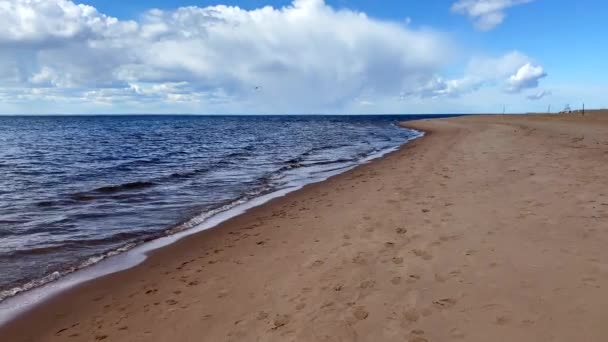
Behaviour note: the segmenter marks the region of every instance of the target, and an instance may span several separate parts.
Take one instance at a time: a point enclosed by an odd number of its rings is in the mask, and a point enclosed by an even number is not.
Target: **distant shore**
[[[425,131],[427,135],[380,159],[268,203],[207,230],[156,251],[140,266],[84,284],[56,297],[1,329],[2,340],[13,341],[366,341],[538,341],[561,340],[600,341],[608,340],[608,298],[604,290],[608,285],[607,257],[608,183],[608,113],[596,112],[585,115],[477,116],[405,122],[407,127]]]

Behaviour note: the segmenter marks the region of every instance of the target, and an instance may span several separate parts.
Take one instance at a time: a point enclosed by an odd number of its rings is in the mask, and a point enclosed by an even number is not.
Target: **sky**
[[[606,17],[608,2],[601,0],[369,0],[120,0],[0,0],[0,114],[102,114],[125,113],[160,114],[370,114],[483,113],[557,111],[568,105],[573,108],[608,108],[608,53]]]

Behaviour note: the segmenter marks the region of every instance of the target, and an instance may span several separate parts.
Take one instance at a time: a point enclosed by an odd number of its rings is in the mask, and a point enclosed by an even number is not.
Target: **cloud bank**
[[[466,15],[473,21],[476,28],[482,31],[488,31],[493,29],[502,23],[506,16],[505,11],[509,8],[534,1],[535,0],[459,0],[453,4],[452,9],[453,12]]]
[[[285,8],[266,7],[249,11],[230,6],[184,7],[172,11],[150,10],[137,21],[121,21],[98,12],[95,8],[65,0],[0,0],[0,15],[7,24],[0,27],[0,93],[16,101],[34,98],[56,100],[63,95],[70,101],[95,101],[101,104],[129,101],[152,101],[216,103],[236,101],[262,107],[264,103],[271,103],[274,109],[289,111],[294,107],[305,111],[337,108],[361,93],[397,93],[405,89],[413,89],[428,79],[447,62],[444,57],[450,44],[441,34],[427,30],[415,30],[399,24],[371,19],[362,13],[346,10],[334,10],[321,0],[297,0]],[[263,91],[252,91],[261,84]]]
[[[492,57],[472,58],[467,67],[462,77],[454,79],[445,79],[438,76],[431,80],[420,88],[408,95],[420,94],[421,96],[434,98],[443,96],[456,97],[476,91],[485,86],[497,86],[507,93],[518,93],[525,89],[537,88],[541,79],[547,76],[542,67],[533,63],[531,58],[517,51],[513,51],[502,56],[496,57]]]
[[[520,75],[518,70],[531,61],[528,57],[516,53],[493,59],[473,59],[461,78],[447,79],[440,76],[458,54],[457,45],[442,33],[428,29],[416,29],[407,23],[374,19],[361,12],[330,7],[322,0],[297,0],[283,8],[266,7],[250,10],[229,6],[183,7],[172,10],[151,9],[134,20],[120,20],[100,12],[93,7],[68,0],[0,0],[0,17],[4,22],[0,29],[0,104],[0,113],[15,109],[30,113],[38,108],[48,108],[55,112],[71,112],[93,108],[98,112],[126,109],[132,112],[258,113],[295,113],[340,112],[353,106],[371,107],[380,98],[406,97],[411,98],[452,97],[472,92],[484,86],[507,83],[511,92],[536,87],[540,78],[534,63]]]

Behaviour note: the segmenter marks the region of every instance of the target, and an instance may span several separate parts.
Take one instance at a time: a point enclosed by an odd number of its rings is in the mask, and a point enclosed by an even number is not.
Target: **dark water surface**
[[[328,172],[351,167],[372,156],[396,147],[416,136],[417,132],[396,127],[397,122],[410,117],[386,116],[102,116],[18,117],[0,117],[0,300],[26,289],[37,286],[154,238],[192,227],[211,215],[260,195],[298,184],[310,182]]]

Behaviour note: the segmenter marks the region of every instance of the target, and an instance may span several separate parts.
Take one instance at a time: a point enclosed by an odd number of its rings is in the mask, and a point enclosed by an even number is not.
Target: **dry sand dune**
[[[56,298],[0,330],[1,341],[452,341],[608,341],[608,140],[608,113],[594,113],[584,116],[477,116],[409,122],[405,125],[428,131],[428,135],[377,161],[292,194],[154,253],[145,263],[133,269],[91,282]]]

